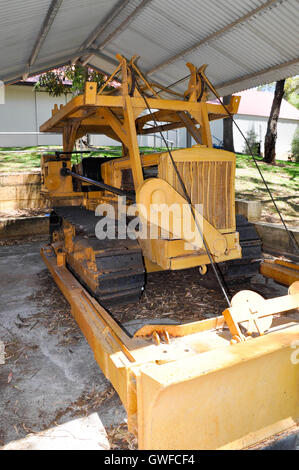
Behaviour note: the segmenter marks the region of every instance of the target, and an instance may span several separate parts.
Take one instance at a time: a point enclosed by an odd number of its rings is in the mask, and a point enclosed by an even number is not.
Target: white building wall
[[[277,159],[287,160],[289,151],[290,153],[293,138],[299,121],[283,119],[279,119],[277,130],[276,153]],[[261,144],[261,151],[263,154],[265,137],[267,129],[268,117],[238,115],[236,115],[236,121],[245,135],[253,128]],[[237,128],[234,128],[234,143],[236,152],[243,152],[245,147],[244,140]]]
[[[222,146],[223,142],[223,120],[221,119],[222,120],[217,120],[211,121],[210,125],[213,143],[213,145],[215,145],[217,146],[221,144]]]
[[[211,130],[213,145],[218,146],[222,146],[223,142],[223,120],[221,119],[219,120],[215,120],[210,122],[210,126]],[[192,145],[196,145],[196,141],[192,138],[191,141]],[[183,132],[186,132],[185,128]]]
[[[104,146],[102,147],[109,146],[119,146],[122,144],[118,141],[116,141],[104,135],[103,135],[94,134],[90,135],[90,141],[89,141],[91,146],[99,147]]]
[[[287,160],[288,156],[288,152],[290,152],[294,134],[299,123],[295,120],[279,119],[278,124],[276,148],[277,159]],[[254,116],[237,115],[234,119],[246,137],[246,134],[253,128],[261,145],[261,151],[263,154],[264,145],[264,141],[267,129],[268,117]],[[240,133],[238,129],[234,125],[234,141],[235,151],[243,154],[245,146],[244,138]],[[212,134],[223,141],[223,120],[222,120],[212,122]],[[213,127],[216,122],[218,125]]]
[[[50,97],[47,92],[34,91],[33,86],[21,85],[11,85],[5,87],[5,103],[0,105],[0,147],[8,147],[46,145],[62,145],[62,134],[43,134],[39,132],[39,126],[51,117],[51,111],[55,104],[65,104],[72,96]],[[280,119],[278,123],[278,135],[276,148],[278,159],[287,159],[294,134],[299,123],[294,120]],[[235,119],[245,135],[253,127],[261,143],[261,150],[263,151],[268,118],[257,116],[236,115]],[[163,133],[165,137],[169,142],[169,146],[173,142],[173,147],[186,147],[186,129],[179,129]],[[223,140],[223,120],[216,120],[211,122],[211,129],[214,145],[218,146]],[[155,137],[151,135],[138,137],[140,146],[158,147],[165,146],[158,132]],[[115,141],[104,135],[92,135],[90,145],[99,146],[121,145],[119,141]],[[245,144],[243,138],[236,127],[234,127],[234,142],[236,152],[243,152]],[[191,144],[195,144],[193,138]]]
[[[38,127],[44,122],[51,117],[51,111],[55,104],[65,104],[68,99],[64,96],[55,98],[49,96],[46,92],[34,91],[33,86],[23,85],[11,85],[5,87],[5,103],[0,105],[0,147],[21,147],[41,145],[62,145],[62,136],[59,134],[41,134]]]
[[[163,134],[168,143],[169,147],[186,147],[186,134],[185,129],[178,129],[165,132]],[[155,148],[160,147],[165,147],[165,144],[162,139],[159,133],[156,133],[156,135],[151,134],[147,135],[138,136],[138,142],[140,146],[145,147],[151,147]],[[117,146],[121,145],[120,142],[113,140],[108,137],[104,135],[90,135],[90,142],[92,146],[100,147],[101,146]]]

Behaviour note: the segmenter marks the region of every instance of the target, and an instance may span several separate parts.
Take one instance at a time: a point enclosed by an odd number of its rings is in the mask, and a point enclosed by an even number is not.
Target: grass
[[[291,226],[298,226],[299,200],[299,164],[285,161],[278,161],[275,166],[266,164],[261,161],[257,161],[259,166],[278,206],[282,213],[287,224]],[[252,200],[261,200],[263,204],[262,220],[275,223],[280,223],[280,219],[275,209],[265,186],[262,181],[258,171],[251,157],[246,155],[237,155],[236,172],[236,198]],[[45,152],[54,153],[53,147],[43,146],[44,147],[6,148],[0,148],[0,173],[19,172],[31,171],[40,167],[40,155]],[[117,157],[121,156],[121,147],[118,146],[105,147],[100,151],[92,152],[91,155],[96,156],[100,156]],[[145,154],[152,153],[154,150],[150,147],[141,147],[141,152]],[[73,163],[80,161],[80,155],[73,155],[72,159]],[[165,151],[165,148],[156,148],[156,151]],[[54,150],[62,150],[58,146]]]
[[[54,148],[49,146],[42,146],[40,147],[22,147],[24,148],[12,147],[8,148],[0,147],[0,173],[25,172],[34,170],[40,168],[40,158],[42,153],[55,153],[55,150],[62,150],[62,147],[58,146]],[[91,152],[90,156],[113,157],[120,157],[122,154],[122,150],[120,146],[103,147],[104,150]],[[145,154],[152,153],[153,149],[150,147],[140,147],[141,152]],[[78,154],[72,156],[72,163],[79,163],[81,156]],[[156,151],[165,151],[165,148],[156,148]]]
[[[39,148],[35,147],[31,147],[19,148],[15,147],[7,148],[0,147],[0,173],[17,172],[21,172],[30,171],[36,169],[40,167],[40,156],[41,152]],[[43,147],[44,151],[46,151],[47,147]]]
[[[286,223],[290,226],[299,226],[298,216],[299,212],[299,164],[291,162],[278,160],[275,166],[266,164],[258,160],[258,165],[261,170],[269,188]],[[267,222],[276,223],[281,223],[279,216],[277,213],[269,194],[251,157],[246,155],[237,155],[236,174],[236,198],[251,200],[258,200],[262,201],[262,220]]]

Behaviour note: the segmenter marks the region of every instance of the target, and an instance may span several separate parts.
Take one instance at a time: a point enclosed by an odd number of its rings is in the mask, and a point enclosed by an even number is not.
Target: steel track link
[[[123,239],[118,239],[116,231],[115,239],[98,239],[95,234],[95,228],[101,218],[96,216],[90,211],[78,206],[55,207],[50,218],[50,237],[52,242],[54,231],[59,234],[60,239],[64,240],[64,248],[67,252],[66,259],[67,266],[85,288],[106,308],[121,304],[129,303],[138,301],[144,289],[145,279],[145,271],[141,249],[137,241],[130,238],[125,234]],[[73,236],[73,249],[69,250],[66,246],[64,234],[64,229],[68,223],[75,228],[75,236]],[[96,262],[85,256],[89,249],[92,254],[91,258]]]

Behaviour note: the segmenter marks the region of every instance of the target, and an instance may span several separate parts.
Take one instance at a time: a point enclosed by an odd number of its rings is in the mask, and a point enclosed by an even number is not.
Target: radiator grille
[[[193,204],[201,204],[203,208],[203,216],[216,228],[221,230],[234,229],[235,225],[234,190],[234,161],[176,161],[177,167],[184,182],[189,195]],[[184,195],[182,188],[174,169],[169,159],[162,159],[159,165],[159,176],[170,184],[182,195]]]

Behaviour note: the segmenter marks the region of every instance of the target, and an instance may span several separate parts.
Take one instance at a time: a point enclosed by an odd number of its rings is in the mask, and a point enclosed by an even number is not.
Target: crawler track
[[[257,274],[259,273],[259,269],[262,258],[262,242],[253,224],[249,222],[243,215],[236,215],[236,229],[239,233],[240,244],[242,251],[242,258],[225,262],[218,263],[218,267],[227,286],[233,286],[233,285],[248,281]],[[210,265],[207,274],[201,279],[210,287],[217,284],[216,278]]]
[[[108,239],[100,240],[95,235],[95,228],[101,218],[96,216],[92,212],[80,207],[67,206],[55,208],[50,217],[50,236],[52,241],[58,237],[67,253],[66,260],[68,268],[99,302],[107,308],[123,304],[133,303],[138,301],[144,289],[145,281],[145,272],[141,248],[137,240],[130,239],[125,233],[123,239],[118,239],[116,231],[115,239]],[[247,281],[259,272],[259,267],[262,256],[261,241],[253,225],[243,216],[237,216],[237,230],[240,236],[240,244],[242,248],[242,259],[233,260],[218,265],[227,286]],[[202,280],[211,286],[216,280],[210,266],[208,272]],[[73,227],[72,244],[66,243],[65,230],[71,226]]]
[[[67,254],[66,259],[68,268],[99,302],[106,307],[138,301],[144,288],[145,278],[145,272],[141,249],[137,241],[128,238],[125,233],[125,238],[120,240],[116,238],[100,240],[95,235],[95,228],[100,219],[91,212],[81,207],[66,206],[55,208],[51,215],[50,222],[50,234],[52,242],[55,231],[64,244]],[[71,226],[74,230],[71,248],[66,242],[64,229]]]

